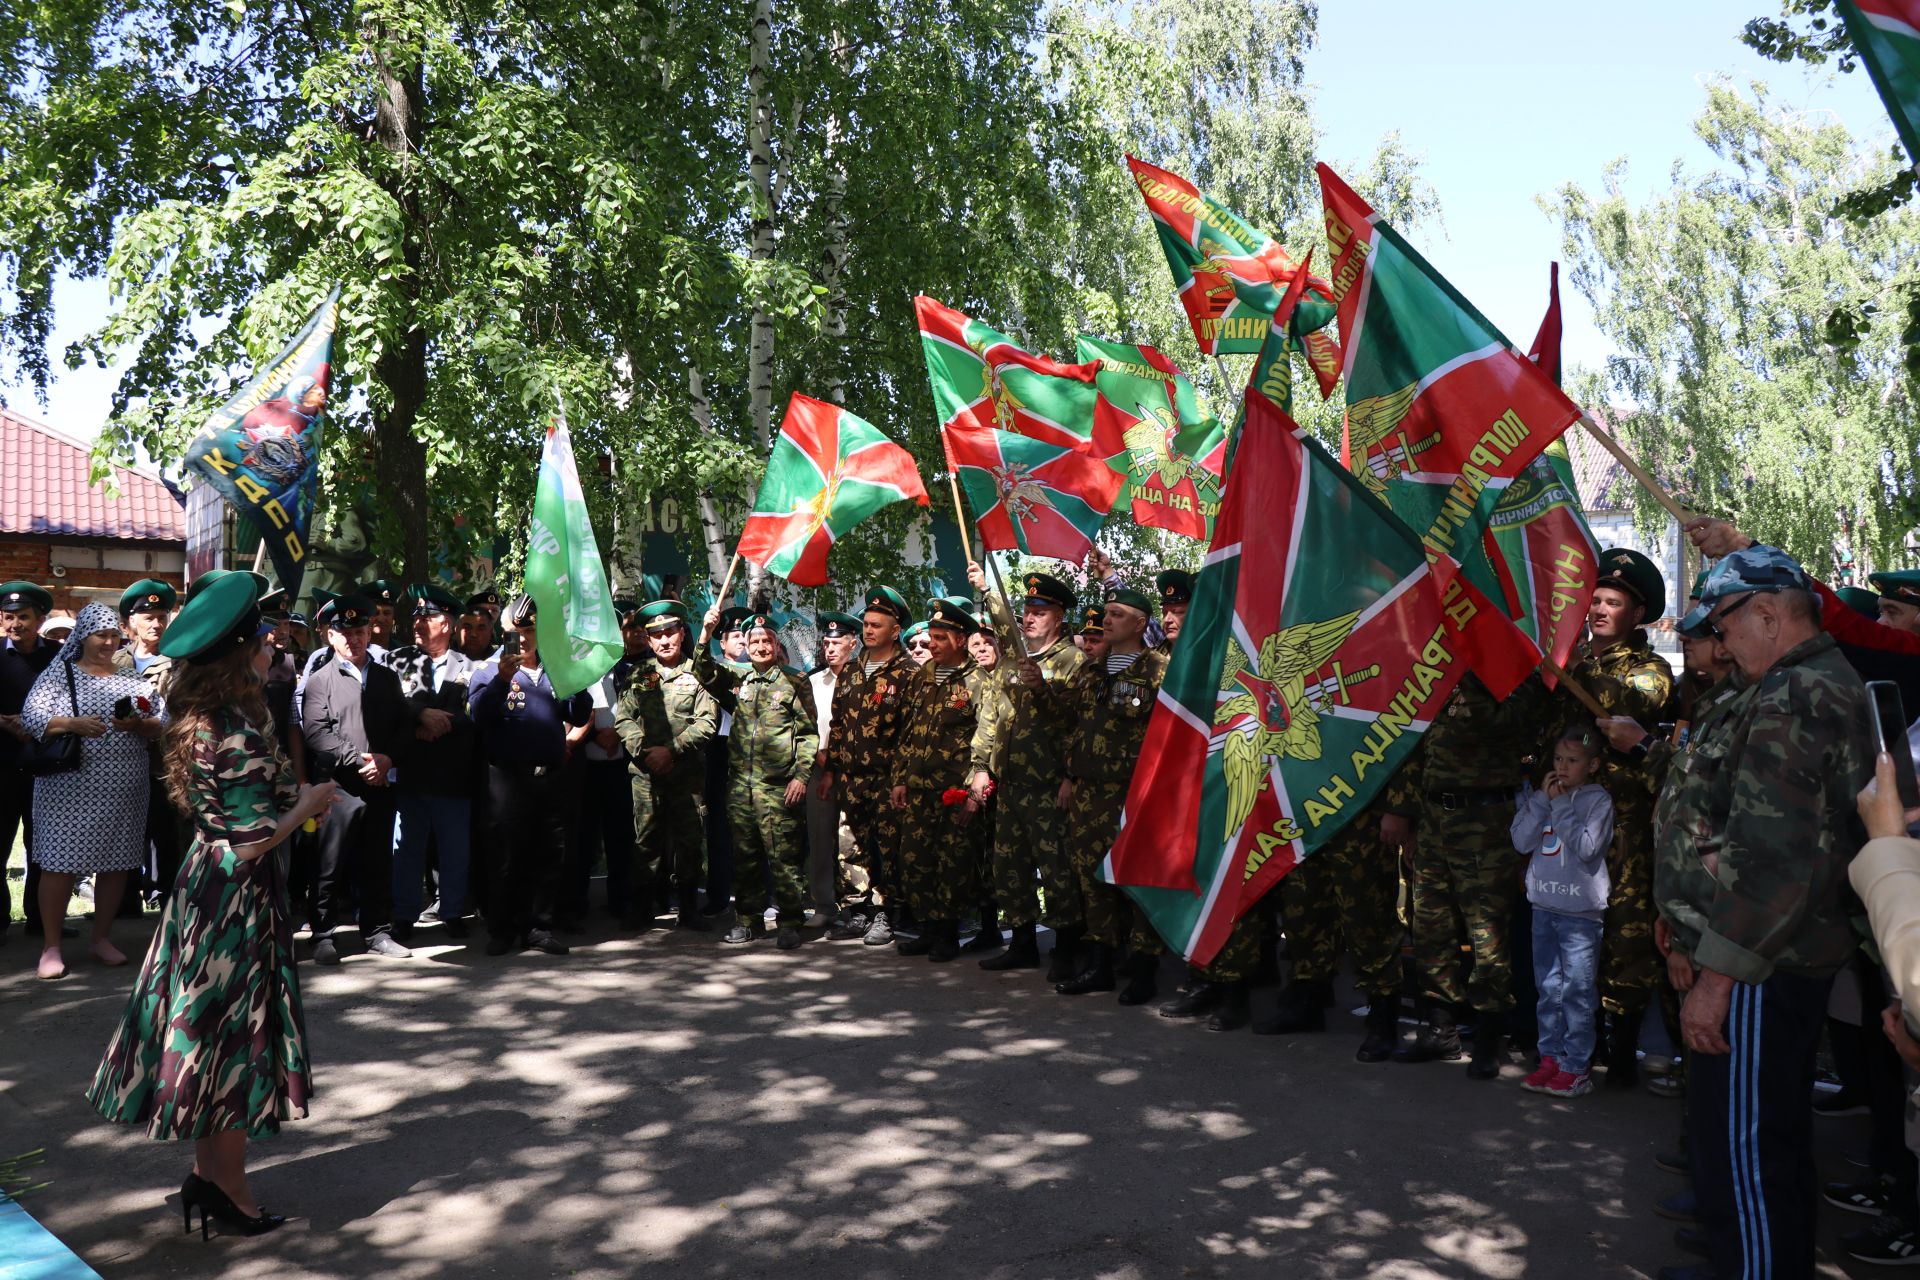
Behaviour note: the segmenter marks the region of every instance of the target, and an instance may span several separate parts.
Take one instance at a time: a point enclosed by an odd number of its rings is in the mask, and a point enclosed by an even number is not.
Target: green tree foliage
[[[1919,519],[1916,456],[1920,427],[1904,359],[1905,293],[1920,268],[1920,215],[1907,208],[1861,224],[1836,215],[1835,196],[1887,177],[1891,160],[1859,152],[1842,125],[1776,109],[1760,84],[1745,92],[1716,82],[1694,127],[1721,162],[1704,174],[1675,170],[1670,189],[1637,208],[1621,193],[1624,161],[1611,168],[1600,194],[1568,184],[1545,206],[1562,223],[1573,284],[1594,304],[1596,321],[1618,352],[1574,394],[1586,402],[1631,405],[1619,427],[1632,449],[1703,511],[1724,515],[1781,544],[1819,573],[1841,577],[1851,565],[1904,563],[1903,540]]]

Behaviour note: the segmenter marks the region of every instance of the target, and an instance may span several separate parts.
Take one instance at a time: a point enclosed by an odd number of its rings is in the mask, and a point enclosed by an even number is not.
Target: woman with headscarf
[[[330,805],[337,783],[298,787],[277,741],[265,698],[271,624],[263,622],[252,580],[237,574],[206,589],[183,608],[163,639],[160,652],[176,661],[169,688],[171,718],[162,755],[168,795],[192,819],[195,833],[128,1004],[87,1095],[90,1103],[108,1120],[144,1126],[155,1139],[195,1139],[195,1163],[180,1191],[188,1231],[197,1206],[204,1237],[210,1217],[245,1235],[261,1234],[285,1221],[261,1209],[247,1184],[246,1139],[276,1133],[284,1119],[305,1117],[311,1090],[283,861],[271,852]]]
[[[65,734],[80,738],[78,768],[35,777],[31,859],[40,869],[40,908],[44,948],[38,963],[38,978],[55,980],[66,975],[59,937],[76,879],[87,874],[94,877],[93,935],[88,952],[103,965],[124,965],[127,959],[108,938],[131,872],[144,864],[149,745],[164,729],[162,702],[144,678],[114,668],[114,655],[122,642],[118,618],[112,609],[98,602],[86,605],[53,662],[38,676],[21,711],[24,729],[42,743]]]

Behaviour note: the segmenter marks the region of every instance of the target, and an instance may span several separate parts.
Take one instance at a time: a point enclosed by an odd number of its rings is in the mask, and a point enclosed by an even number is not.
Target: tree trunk
[[[772,0],[754,0],[751,23],[748,72],[749,112],[748,130],[749,166],[753,211],[749,256],[756,265],[773,261],[778,238],[772,151],[773,97],[770,83]],[[751,315],[748,361],[751,424],[763,456],[770,452],[773,390],[774,320],[762,301],[757,299]],[[752,566],[749,578],[749,597],[757,599],[766,587],[767,574],[760,566]]]
[[[718,590],[726,575],[733,548],[733,539],[710,490],[703,490],[698,498],[699,514],[712,589]],[[711,403],[705,392],[702,376],[697,366],[690,365],[688,371],[689,408],[695,422],[703,432],[711,434],[713,429]]]
[[[416,318],[424,232],[413,169],[425,135],[422,66],[410,50],[406,65],[393,66],[384,51],[376,56],[381,95],[375,105],[374,130],[376,141],[394,155],[393,168],[381,175],[381,185],[400,204],[403,221],[403,258],[408,269],[394,286],[403,300],[403,325],[394,342],[387,346],[373,366],[374,377],[386,391],[389,403],[382,407],[379,396],[373,396],[371,449],[376,489],[400,526],[401,558],[395,570],[404,580],[424,580],[431,568],[426,447],[413,431],[427,394],[427,334]]]
[[[645,479],[616,451],[610,459],[613,506],[612,536],[608,563],[613,595],[638,595],[642,590],[644,542],[643,523],[637,515],[648,495],[638,487]],[[615,360],[611,397],[616,407],[624,410],[631,407],[634,397],[632,384],[634,363],[630,352],[624,351]]]
[[[845,271],[849,257],[848,235],[849,227],[844,207],[847,190],[847,169],[842,147],[846,125],[837,105],[826,120],[825,139],[828,179],[824,198],[825,244],[820,281],[826,288],[824,330],[828,345],[828,355],[823,372],[822,390],[827,401],[845,408],[845,348],[847,300]],[[837,84],[851,87],[852,65],[851,50],[836,32],[831,36]]]

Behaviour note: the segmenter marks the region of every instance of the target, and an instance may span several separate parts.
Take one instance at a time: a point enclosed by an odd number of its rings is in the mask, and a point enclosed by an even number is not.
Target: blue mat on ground
[[[98,1274],[42,1226],[4,1192],[0,1190],[0,1280],[99,1280]]]

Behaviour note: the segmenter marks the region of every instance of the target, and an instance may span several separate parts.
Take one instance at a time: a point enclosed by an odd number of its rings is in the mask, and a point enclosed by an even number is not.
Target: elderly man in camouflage
[[[1012,938],[1006,951],[981,962],[982,969],[1001,970],[1038,966],[1036,879],[1045,892],[1046,921],[1056,934],[1047,980],[1064,983],[1075,975],[1077,946],[1085,925],[1080,889],[1064,854],[1065,814],[1059,803],[1061,784],[1066,775],[1064,737],[1049,730],[1050,688],[1066,686],[1089,661],[1064,633],[1064,620],[1075,606],[1075,594],[1063,581],[1042,573],[1028,573],[1022,581],[1025,593],[1018,637],[1002,644],[1006,655],[987,683],[991,695],[975,747],[971,787],[977,799],[995,783],[994,895]],[[979,564],[969,562],[968,575],[976,590],[987,595],[999,627],[1011,633],[1014,626],[1009,605],[988,591]]]
[[[1697,1211],[1711,1248],[1712,1269],[1664,1268],[1662,1278],[1812,1275],[1816,1195],[1808,1099],[1830,985],[1857,945],[1842,902],[1848,862],[1861,844],[1854,797],[1872,774],[1875,753],[1862,683],[1820,625],[1820,603],[1803,568],[1778,549],[1756,545],[1732,553],[1715,566],[1681,629],[1690,636],[1713,636],[1737,667],[1743,687],[1719,718],[1715,733],[1693,743],[1684,770],[1671,777],[1656,836],[1655,901],[1661,917],[1656,938],[1683,999],[1681,1027],[1690,1056],[1686,1104]]]
[[[1603,753],[1598,781],[1614,803],[1614,840],[1608,856],[1610,887],[1604,925],[1600,971],[1600,997],[1609,1023],[1603,1051],[1608,1088],[1630,1087],[1635,1081],[1639,1028],[1658,978],[1659,958],[1652,942],[1653,907],[1651,903],[1652,821],[1657,778],[1649,774],[1644,756],[1611,748]],[[1674,691],[1671,667],[1653,651],[1642,625],[1665,609],[1665,579],[1650,559],[1628,548],[1603,551],[1588,616],[1589,638],[1576,654],[1569,673],[1607,709],[1610,717],[1626,717],[1648,725],[1660,723]],[[1556,703],[1557,722],[1546,727],[1550,736],[1590,714],[1569,690],[1561,689]]]

